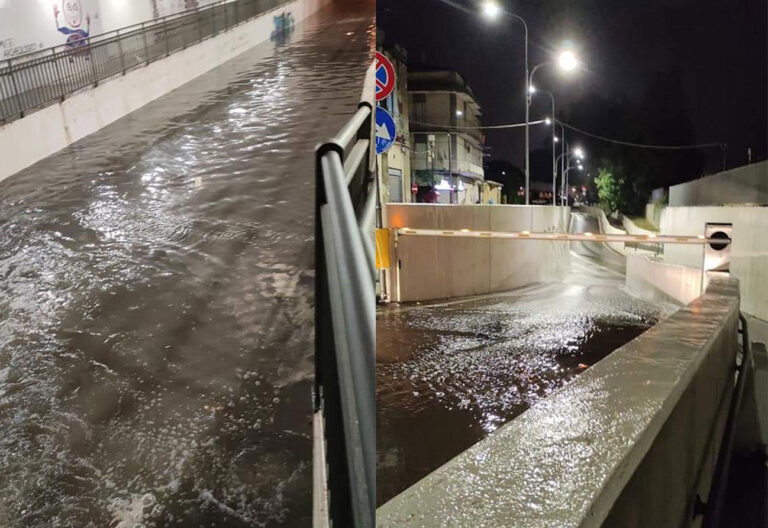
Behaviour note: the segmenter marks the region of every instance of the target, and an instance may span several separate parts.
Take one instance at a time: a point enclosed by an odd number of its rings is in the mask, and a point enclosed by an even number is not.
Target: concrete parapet
[[[558,278],[566,271],[569,261],[568,242],[563,242],[437,237],[414,237],[402,236],[397,239],[392,272],[393,291],[390,300],[402,302],[451,298],[506,291],[534,283]],[[484,231],[538,231],[567,232],[568,208],[543,206],[482,205],[387,204],[388,227],[458,230],[465,229]]]
[[[379,528],[435,528],[447,526],[482,528],[525,527],[634,527],[675,528],[700,525],[701,516],[694,520],[692,513],[696,497],[707,497],[733,388],[739,312],[738,281],[727,276],[711,276],[706,293],[599,362],[568,385],[560,389],[379,508],[376,521]]]

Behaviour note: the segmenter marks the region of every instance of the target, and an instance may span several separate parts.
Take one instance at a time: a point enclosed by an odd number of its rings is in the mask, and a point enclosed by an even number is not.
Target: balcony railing
[[[316,153],[316,349],[316,413],[322,415],[325,461],[315,461],[328,467],[326,483],[316,483],[316,490],[327,486],[329,501],[327,507],[332,527],[373,528],[375,512],[375,384],[374,378],[375,334],[374,253],[372,243],[376,206],[374,182],[375,162],[371,105],[363,101],[353,117],[336,137],[318,147]],[[322,521],[316,518],[316,526],[323,526]]]
[[[4,124],[57,101],[63,101],[66,96],[86,87],[93,86],[108,78],[141,66],[214,36],[254,17],[286,4],[290,0],[224,0],[215,4],[147,22],[9,59],[0,61],[0,124]]]

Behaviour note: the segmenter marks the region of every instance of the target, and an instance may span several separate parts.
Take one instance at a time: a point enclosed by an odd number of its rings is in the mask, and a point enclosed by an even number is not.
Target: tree
[[[624,179],[616,176],[614,167],[608,162],[603,161],[598,171],[598,176],[594,179],[597,189],[598,199],[600,207],[608,214],[622,210],[626,202],[625,197],[627,193]]]

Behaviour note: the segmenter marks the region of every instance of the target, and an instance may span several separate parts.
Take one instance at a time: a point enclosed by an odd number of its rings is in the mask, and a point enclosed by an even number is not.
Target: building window
[[[413,116],[413,120],[420,124],[425,123],[426,105],[426,94],[413,94],[412,99],[412,106],[411,111]]]

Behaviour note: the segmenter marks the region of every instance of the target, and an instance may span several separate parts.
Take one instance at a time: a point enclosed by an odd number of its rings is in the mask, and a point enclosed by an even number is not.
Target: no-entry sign
[[[376,51],[375,58],[375,88],[376,102],[384,99],[393,91],[395,84],[395,76],[394,67],[387,57]]]

